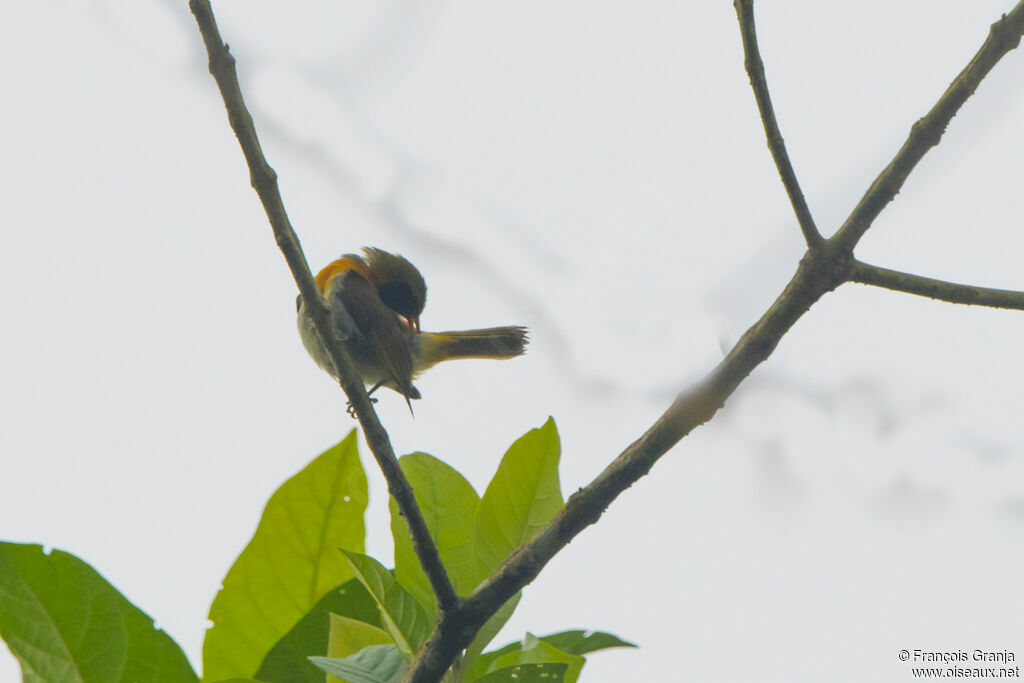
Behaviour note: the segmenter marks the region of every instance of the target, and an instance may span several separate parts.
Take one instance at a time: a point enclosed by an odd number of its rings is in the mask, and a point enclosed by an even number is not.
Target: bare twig
[[[299,241],[286,214],[278,187],[276,172],[268,164],[262,152],[251,116],[246,106],[238,83],[234,59],[220,36],[209,0],[190,0],[190,8],[196,19],[208,53],[210,71],[217,83],[226,107],[230,124],[238,139],[250,170],[251,182],[265,209],[276,240],[285,257],[305,303],[309,308],[316,327],[339,372],[340,384],[354,408],[371,450],[387,482],[389,492],[395,500],[409,527],[415,551],[437,597],[440,611],[454,609],[458,599],[416,501],[412,488],[400,467],[388,437],[370,402],[358,372],[335,334],[327,306],[317,289]]]
[[[888,166],[879,174],[848,218],[832,239],[849,249],[854,247],[882,210],[899,192],[909,174],[930,148],[938,144],[949,123],[964,103],[974,92],[982,80],[1005,54],[1017,47],[1024,29],[1024,2],[1020,2],[1008,13],[992,25],[987,39],[971,61],[955,79],[931,110],[913,125],[907,140]]]
[[[1024,310],[1024,292],[972,286],[934,279],[884,268],[857,261],[853,265],[850,278],[851,281],[930,298],[951,303],[1017,310]]]
[[[794,211],[808,247],[813,248],[819,245],[823,239],[813,220],[788,155],[775,115],[766,81],[763,63],[761,59],[757,42],[753,10],[753,0],[735,0],[734,7],[739,20],[745,57],[744,62],[761,116],[766,135],[768,146]]]

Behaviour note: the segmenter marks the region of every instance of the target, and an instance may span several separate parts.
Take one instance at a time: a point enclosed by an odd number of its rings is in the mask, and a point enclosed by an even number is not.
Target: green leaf
[[[636,644],[622,640],[616,636],[608,633],[579,630],[571,630],[540,637],[543,641],[567,653],[581,655],[600,650],[619,647],[637,648]]]
[[[327,655],[332,658],[344,658],[355,654],[370,645],[393,644],[392,638],[385,630],[368,623],[340,615],[330,614],[330,634]]]
[[[429,634],[431,625],[422,607],[411,594],[402,587],[390,572],[374,559],[368,556],[348,551],[343,551],[357,577],[374,599],[378,606],[382,625],[389,633],[403,655],[408,661],[419,650]]]
[[[528,633],[522,642],[520,649],[503,655],[494,660],[489,667],[489,671],[497,671],[512,666],[526,664],[563,663],[567,665],[563,680],[567,683],[576,683],[585,661],[583,656],[565,652]]]
[[[365,648],[374,645],[394,644],[391,636],[385,631],[374,625],[339,615],[330,614],[330,633],[327,654],[329,658],[345,658],[356,654]],[[343,680],[328,674],[326,683],[338,683]]]
[[[350,683],[398,683],[409,667],[402,654],[394,644],[387,645],[372,645],[351,656],[344,658],[312,657],[311,660],[317,667]]]
[[[480,678],[472,679],[479,683],[560,683],[566,680],[565,676],[569,666],[564,663],[539,663],[535,664],[526,664],[509,666],[490,673]]]
[[[379,627],[379,614],[374,600],[357,579],[351,579],[334,590],[329,591],[268,653],[255,675],[256,679],[278,683],[324,683],[324,674],[308,660],[309,656],[317,655],[342,656],[329,650],[329,636],[332,616],[338,614]]]
[[[165,633],[155,627],[152,619],[133,605],[89,565],[71,554],[59,550],[45,555],[40,545],[24,545],[0,542],[0,634],[21,665],[24,680],[43,683],[191,683],[199,680],[180,647]]]
[[[522,647],[522,641],[518,641],[508,644],[499,649],[490,651],[478,656],[467,669],[466,680],[471,681],[475,680],[483,676],[492,669],[492,664],[498,659],[507,654],[520,651]]]
[[[474,661],[497,634],[509,619],[517,606],[522,596],[521,591],[507,601],[482,627],[466,650],[464,661],[468,670],[473,670]],[[485,666],[479,673],[486,671]]]
[[[558,473],[560,446],[557,428],[550,417],[542,427],[530,431],[513,443],[504,456],[481,501],[474,548],[477,561],[476,585],[483,580],[507,558],[510,553],[522,544],[529,541],[563,506]]]
[[[618,647],[638,647],[634,644],[607,633],[578,630],[570,630],[539,637],[540,640],[566,653],[574,655],[582,655],[603,649]],[[506,645],[499,649],[482,654],[468,670],[467,676],[468,680],[473,680],[493,668],[492,664],[501,657],[522,650],[524,641],[518,641]]]
[[[464,595],[471,592],[517,547],[530,539],[563,505],[557,470],[560,453],[558,434],[553,420],[549,419],[541,428],[532,430],[515,442],[506,453],[482,500],[461,474],[437,458],[424,453],[416,453],[402,457],[400,462],[413,487],[418,504],[457,592]],[[436,599],[414,551],[406,523],[393,499],[390,503],[392,533],[395,540],[395,577],[428,610],[428,622],[436,612]],[[520,599],[518,595],[506,603],[485,625],[467,649],[464,663],[468,667],[509,619]]]
[[[400,458],[401,466],[411,484],[430,533],[439,551],[442,561],[457,592],[464,595],[475,589],[476,570],[473,545],[479,497],[467,480],[457,471],[437,458],[424,453],[414,453]],[[431,621],[436,614],[436,597],[415,553],[405,519],[400,515],[395,501],[391,498],[389,504],[391,515],[391,528],[395,546],[395,577],[424,606]]]
[[[367,502],[366,478],[358,456],[354,429],[342,442],[326,451],[280,487],[270,498],[254,536],[230,569],[211,607],[209,618],[214,622],[203,644],[204,680],[253,675],[273,645],[285,634],[332,588],[352,577],[351,568],[337,553],[338,546],[361,551],[364,547],[365,530],[363,517]]]

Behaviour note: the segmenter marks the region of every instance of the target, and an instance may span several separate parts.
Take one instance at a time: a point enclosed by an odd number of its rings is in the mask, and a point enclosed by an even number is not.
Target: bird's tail
[[[508,326],[474,330],[441,332],[437,333],[425,332],[415,335],[414,339],[419,346],[415,355],[416,372],[419,372],[445,360],[476,358],[493,359],[503,359],[512,358],[523,354],[528,341],[527,329],[519,326]]]

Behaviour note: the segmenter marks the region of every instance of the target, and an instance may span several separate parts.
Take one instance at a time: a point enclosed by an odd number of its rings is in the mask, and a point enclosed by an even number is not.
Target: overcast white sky
[[[508,443],[552,414],[562,430],[564,491],[584,485],[667,406],[674,392],[708,370],[781,289],[800,256],[800,237],[763,140],[730,2],[290,2],[223,0],[213,3],[288,209],[313,268],[366,244],[402,252],[420,267],[430,286],[425,330],[523,323],[533,331],[529,355],[513,362],[442,365],[423,378],[414,421],[396,394],[378,404],[398,453],[425,450],[453,464],[482,492]],[[197,665],[209,603],[275,487],[351,429],[340,390],[307,359],[294,328],[295,288],[253,192],[184,0],[45,0],[12,4],[0,28],[3,246],[0,250],[0,538],[64,548],[88,561],[173,636]],[[584,671],[588,681],[716,681],[911,681],[898,650],[1009,649],[1024,659],[1024,438],[1020,426],[1024,314],[957,307],[848,284],[813,308],[714,422],[678,446],[551,564],[527,594],[499,641],[575,627],[610,629],[642,649],[594,655]],[[813,214],[824,231],[834,229],[1012,2],[1008,0],[837,2],[758,2],[759,36],[778,117]],[[862,243],[858,256],[881,265],[980,285],[1024,289],[1020,196],[1024,159],[1024,53],[1017,51],[994,70]],[[391,551],[384,485],[367,459],[371,485],[368,551],[388,563]],[[18,680],[14,658],[0,654],[0,681]]]

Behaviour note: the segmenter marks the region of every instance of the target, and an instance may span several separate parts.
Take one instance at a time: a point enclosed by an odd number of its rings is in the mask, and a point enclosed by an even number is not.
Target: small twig
[[[857,261],[853,265],[850,281],[930,298],[951,303],[1017,310],[1024,310],[1024,292],[972,286],[934,279],[884,268]]]
[[[278,187],[276,172],[271,168],[262,152],[251,116],[246,106],[238,83],[234,59],[220,36],[209,0],[190,0],[190,8],[196,19],[208,53],[210,71],[217,83],[226,107],[230,124],[238,139],[250,170],[251,182],[264,207],[278,244],[285,257],[302,296],[311,313],[318,333],[324,342],[338,371],[341,385],[356,413],[370,448],[387,482],[389,492],[395,500],[409,527],[414,549],[436,595],[441,612],[453,609],[459,601],[416,501],[412,488],[400,467],[387,434],[376,415],[357,370],[334,333],[330,312],[316,286],[298,239],[286,214]]]
[[[819,245],[823,239],[814,222],[791,164],[775,115],[766,81],[763,63],[758,49],[753,10],[753,0],[735,0],[734,5],[740,26],[745,57],[744,65],[749,77],[766,134],[768,146],[794,211],[808,247],[813,248]]]
[[[909,174],[930,148],[938,144],[950,121],[988,73],[1003,56],[1018,46],[1024,27],[1024,0],[992,25],[987,39],[971,61],[957,77],[930,111],[913,125],[907,140],[888,166],[879,174],[848,218],[832,239],[851,250],[855,246],[883,209],[899,192]]]

